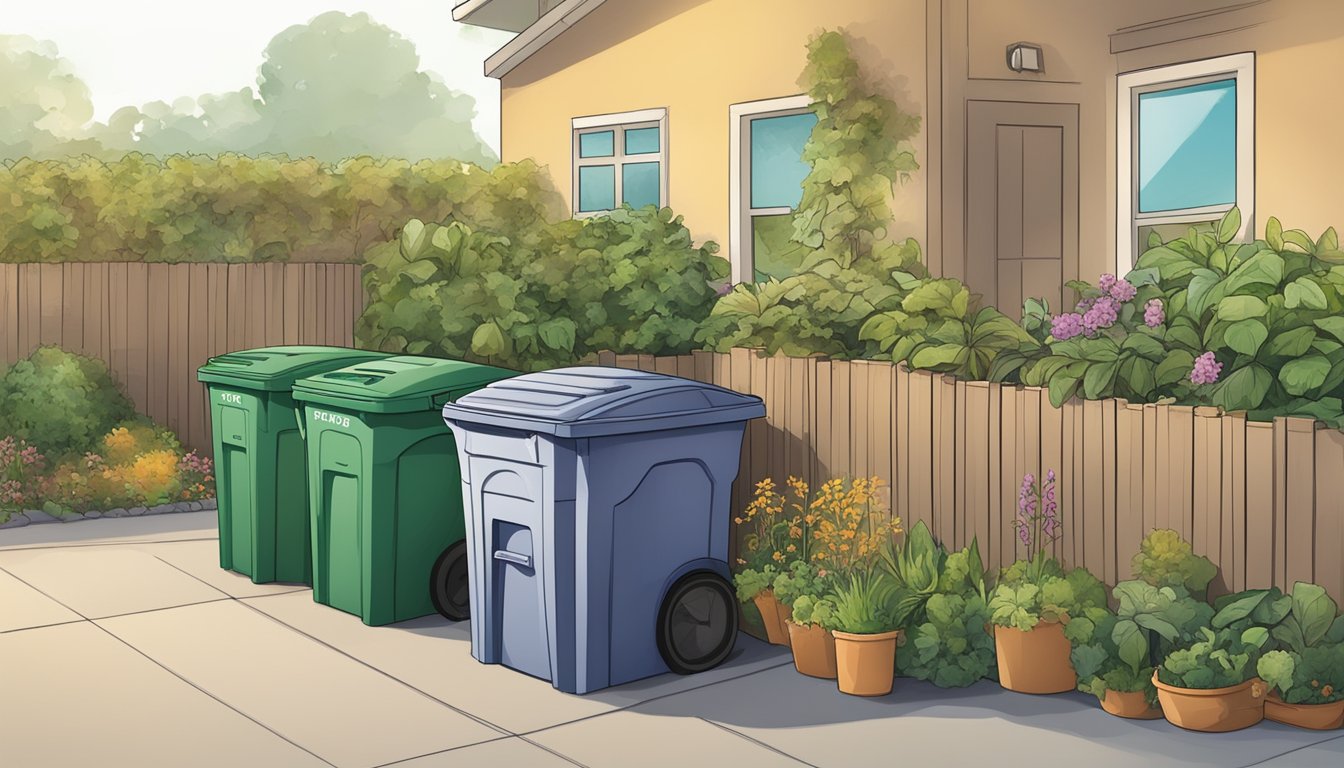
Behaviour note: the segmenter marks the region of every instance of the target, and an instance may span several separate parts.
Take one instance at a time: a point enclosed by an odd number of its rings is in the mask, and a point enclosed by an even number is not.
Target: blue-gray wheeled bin
[[[746,421],[766,415],[761,399],[674,376],[602,367],[575,367],[521,376],[494,383],[443,407],[444,419],[456,434],[466,510],[473,657],[484,663],[499,663],[546,680],[562,691],[583,693],[669,671],[689,673],[717,666],[732,650],[737,628],[735,596],[729,584],[730,487],[738,472],[741,441]]]

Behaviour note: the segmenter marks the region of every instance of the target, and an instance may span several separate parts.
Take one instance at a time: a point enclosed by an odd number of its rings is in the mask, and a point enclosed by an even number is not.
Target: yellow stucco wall
[[[718,241],[723,256],[728,256],[729,214],[729,108],[731,104],[800,94],[798,77],[804,65],[808,38],[822,29],[848,28],[857,42],[854,53],[877,87],[907,112],[925,117],[925,0],[610,0],[504,77],[501,82],[502,156],[507,161],[531,158],[548,167],[566,200],[571,194],[571,117],[664,107],[668,109],[669,206],[684,218],[696,239]],[[922,170],[897,192],[893,234],[925,240],[927,193]],[[927,142],[922,131],[915,144],[916,158],[923,164]]]

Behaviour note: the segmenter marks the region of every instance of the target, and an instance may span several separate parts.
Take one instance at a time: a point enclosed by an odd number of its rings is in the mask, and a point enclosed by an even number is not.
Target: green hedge
[[[133,153],[110,163],[87,157],[56,161],[24,160],[0,164],[0,262],[127,261],[176,262],[190,261],[237,262],[287,260],[318,261],[360,261],[368,247],[391,239],[407,219],[452,220],[491,231],[505,231],[514,222],[558,217],[563,205],[546,176],[531,162],[503,165],[490,170],[452,160],[421,161],[360,157],[334,164],[275,156],[250,157],[242,155],[153,157]]]
[[[716,299],[716,288],[727,274],[727,262],[714,255],[716,245],[695,246],[680,217],[651,206],[640,210],[620,209],[603,216],[579,220],[520,219],[507,228],[509,237],[454,221],[442,224],[407,223],[399,240],[371,248],[363,280],[370,299],[356,326],[356,342],[368,348],[478,360],[527,371],[562,366],[602,350],[678,354],[695,349],[694,334]]]

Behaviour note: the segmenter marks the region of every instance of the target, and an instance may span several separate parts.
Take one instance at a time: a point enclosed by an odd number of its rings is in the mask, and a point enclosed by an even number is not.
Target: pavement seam
[[[1344,739],[1344,735],[1341,735],[1323,739],[1320,741],[1304,745],[1290,749],[1277,755],[1270,756],[1258,761],[1241,766],[1241,768],[1250,768],[1261,765],[1267,764],[1271,761],[1277,760],[1290,754],[1303,750],[1316,747],[1327,743]]]
[[[588,768],[590,767],[550,748],[519,735],[509,734],[477,743],[464,745],[406,758],[376,766],[373,768],[390,768],[432,756],[456,752],[489,744],[516,739],[536,747],[581,768]]]
[[[697,715],[696,719],[748,741],[756,745],[807,766],[810,768],[820,768],[812,764],[767,743],[743,733],[723,724],[708,719]]]
[[[574,724],[628,710],[671,697],[742,679],[776,669],[780,667],[792,665],[792,661],[786,659],[780,663],[761,668],[747,673],[660,695],[641,701],[614,708],[608,711],[582,717],[522,732],[516,735],[525,736],[530,736],[560,727]]]
[[[341,655],[419,694],[424,697],[497,732],[504,736],[515,736],[520,735],[447,702],[386,671],[284,621],[249,604],[245,600],[233,598],[236,602],[259,615],[275,623]]]
[[[83,623],[88,623],[166,672],[202,694],[293,746],[309,754],[326,765],[336,768],[334,764],[235,707],[213,695],[121,638],[85,615],[17,575],[1,567],[4,572],[60,605],[83,619]]]
[[[124,546],[140,544],[165,544],[206,541],[218,541],[218,536],[204,536],[197,538],[181,538],[125,541],[99,540],[87,542],[66,542],[45,544],[0,546],[0,553],[30,551],[52,549],[62,549],[116,546]]]
[[[73,620],[60,621],[37,625],[24,627],[18,627],[6,630],[0,630],[0,635],[10,634],[44,628],[84,622],[89,620],[82,618],[78,618]]]

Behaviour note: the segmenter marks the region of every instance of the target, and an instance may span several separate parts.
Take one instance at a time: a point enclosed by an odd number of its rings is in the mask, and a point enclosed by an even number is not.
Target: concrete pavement
[[[1083,694],[1039,697],[1007,693],[990,682],[950,692],[901,678],[890,696],[866,700],[839,694],[832,683],[796,674],[786,652],[743,635],[730,662],[698,676],[665,675],[580,697],[556,692],[548,683],[470,658],[468,627],[432,617],[375,629],[344,613],[314,603],[307,587],[258,584],[218,568],[214,512],[37,526],[0,531],[0,764],[10,768],[99,765],[108,768],[170,766],[606,766],[842,766],[915,761],[922,765],[1271,766],[1278,768],[1338,768],[1344,764],[1344,732],[1318,733],[1267,723],[1238,733],[1215,735],[1184,732],[1163,722],[1128,722],[1107,715]]]

